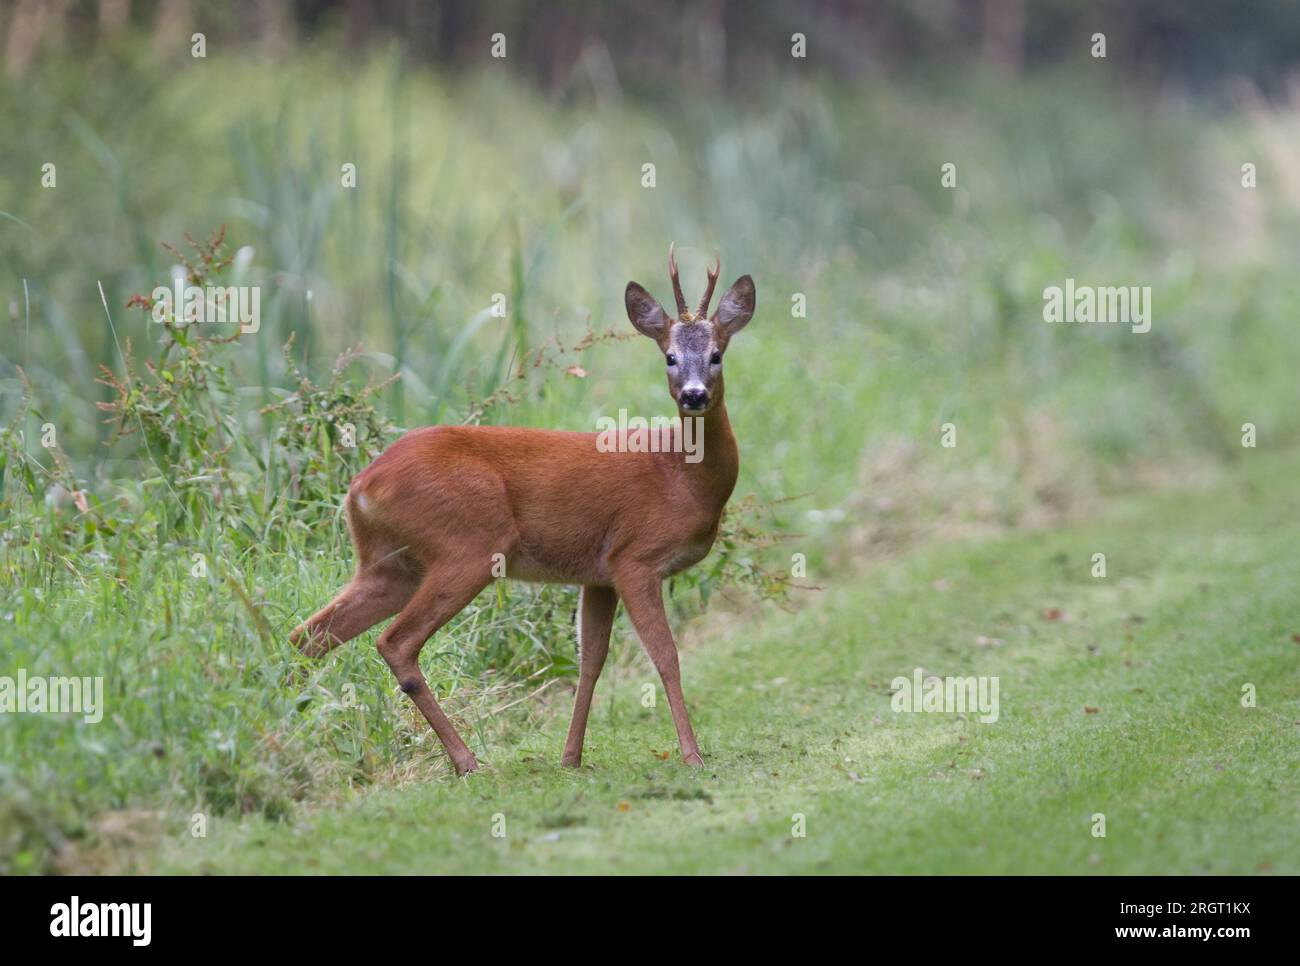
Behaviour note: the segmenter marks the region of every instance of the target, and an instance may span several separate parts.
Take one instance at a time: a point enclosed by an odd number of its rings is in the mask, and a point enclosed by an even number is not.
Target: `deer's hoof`
[[[458,777],[462,777],[478,769],[479,764],[474,756],[470,755],[467,759],[453,761],[453,764]]]
[[[691,767],[704,767],[703,757],[696,751],[683,755],[683,763]]]
[[[304,624],[299,626],[290,636],[290,643],[308,658],[321,658],[329,652],[330,648]]]

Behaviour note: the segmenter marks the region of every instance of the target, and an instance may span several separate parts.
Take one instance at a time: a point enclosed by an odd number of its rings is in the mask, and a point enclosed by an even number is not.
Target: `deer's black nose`
[[[680,402],[683,408],[691,410],[698,410],[703,409],[708,405],[709,399],[709,395],[707,391],[703,389],[696,389],[692,388],[683,390],[680,395]]]

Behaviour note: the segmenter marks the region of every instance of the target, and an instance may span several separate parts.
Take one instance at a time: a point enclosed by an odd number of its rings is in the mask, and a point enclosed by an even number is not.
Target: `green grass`
[[[113,855],[113,863],[155,872],[876,872],[1209,873],[1300,872],[1300,792],[1295,755],[1300,726],[1300,621],[1294,548],[1300,536],[1300,502],[1293,485],[1300,461],[1252,454],[1226,483],[1123,501],[1104,519],[1088,525],[936,547],[831,581],[827,592],[797,613],[706,619],[687,636],[684,679],[708,766],[698,773],[678,763],[665,701],[644,710],[641,685],[655,680],[640,658],[600,682],[582,770],[558,768],[568,701],[555,701],[527,728],[490,728],[471,742],[487,767],[464,780],[449,778],[432,740],[425,759],[400,786],[357,792],[328,807],[305,807],[280,821],[212,819],[206,839],[192,838],[181,821],[148,849]],[[894,714],[888,682],[918,666],[943,675],[998,675],[1001,718],[989,725],[947,714]],[[1091,577],[1091,557],[1106,553],[1107,577]],[[1252,683],[1258,707],[1242,707],[1241,688]],[[805,815],[807,837],[791,836],[794,814]],[[1094,813],[1105,814],[1106,837],[1092,836]],[[491,835],[503,815],[505,838]]]

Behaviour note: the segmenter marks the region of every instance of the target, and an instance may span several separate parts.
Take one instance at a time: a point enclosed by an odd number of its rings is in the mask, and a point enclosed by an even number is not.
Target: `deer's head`
[[[700,416],[721,400],[723,390],[722,363],[730,338],[750,321],[755,309],[755,287],[749,275],[739,277],[722,297],[712,317],[708,317],[708,309],[720,269],[720,259],[708,273],[706,289],[697,309],[691,313],[683,295],[673,248],[670,244],[669,269],[677,307],[676,319],[670,318],[658,301],[636,282],[630,280],[625,291],[625,305],[630,320],[636,329],[656,342],[665,356],[669,392],[684,416]]]

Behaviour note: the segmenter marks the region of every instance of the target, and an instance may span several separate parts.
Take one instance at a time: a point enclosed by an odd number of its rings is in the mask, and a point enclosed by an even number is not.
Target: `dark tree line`
[[[324,36],[355,52],[374,45],[402,44],[412,59],[455,69],[481,63],[494,33],[506,34],[510,59],[549,89],[560,89],[582,72],[614,73],[622,89],[647,92],[672,87],[743,85],[788,66],[793,34],[807,37],[806,71],[849,77],[935,65],[960,66],[980,62],[1013,74],[1087,56],[1093,33],[1106,33],[1108,61],[1130,73],[1202,87],[1239,74],[1267,89],[1281,85],[1300,58],[1300,11],[1293,0],[794,0],[332,0],[7,0],[0,15],[6,74],[19,78],[46,49],[63,45],[90,47],[130,31],[147,34],[158,53],[187,49],[190,33],[201,29],[211,41],[253,47],[275,56]]]

